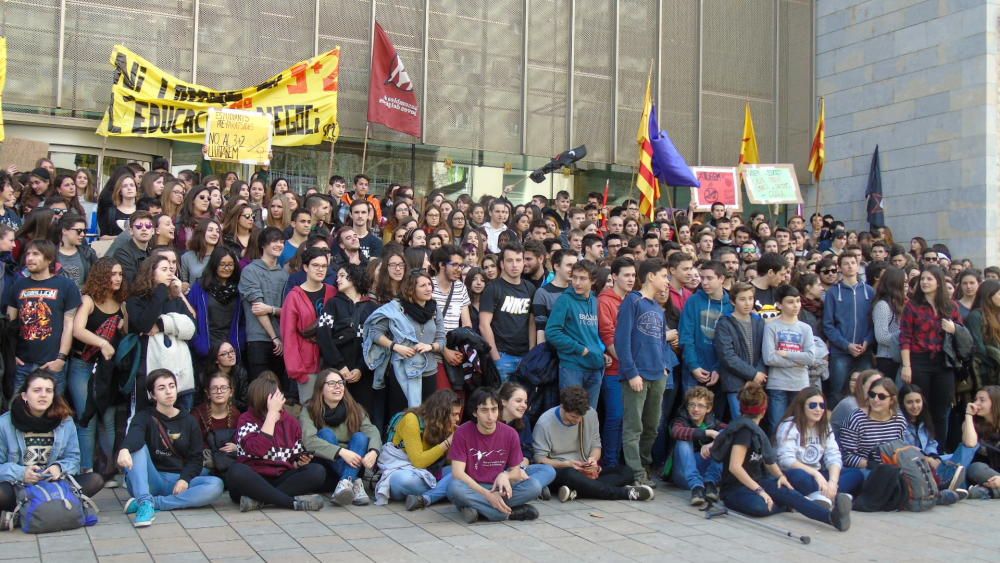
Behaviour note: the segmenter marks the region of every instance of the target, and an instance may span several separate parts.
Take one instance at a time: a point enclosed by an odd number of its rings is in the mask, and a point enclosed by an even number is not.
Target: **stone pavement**
[[[537,502],[541,519],[526,523],[462,523],[456,510],[446,502],[422,511],[407,513],[399,502],[385,507],[327,507],[314,514],[271,509],[242,514],[226,495],[211,508],[159,513],[153,526],[137,531],[120,509],[128,492],[104,490],[96,499],[101,508],[101,524],[84,530],[36,536],[17,531],[0,533],[0,559],[15,561],[51,561],[63,563],[155,561],[335,561],[339,563],[366,561],[516,561],[633,561],[707,562],[733,560],[748,562],[807,561],[817,556],[839,561],[942,561],[959,558],[963,561],[996,561],[1000,540],[997,522],[1000,515],[1000,501],[969,501],[923,513],[853,514],[851,530],[844,534],[791,513],[766,518],[765,522],[812,537],[809,546],[727,516],[707,521],[687,503],[687,493],[661,486],[652,502],[597,501]]]

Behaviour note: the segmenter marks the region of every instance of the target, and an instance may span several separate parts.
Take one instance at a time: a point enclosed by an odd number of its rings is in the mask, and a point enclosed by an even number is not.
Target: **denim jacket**
[[[10,412],[0,415],[0,465],[0,482],[13,483],[22,482],[26,468],[22,463],[26,449],[24,434],[13,426]],[[66,417],[54,431],[54,440],[48,466],[59,464],[62,474],[75,475],[80,472],[80,455],[76,424],[71,417]]]
[[[432,353],[415,354],[410,358],[406,358],[378,344],[377,339],[383,335],[388,336],[394,343],[413,348],[419,341],[416,332],[415,323],[404,314],[402,306],[398,300],[392,300],[374,311],[364,323],[362,350],[365,362],[373,371],[374,377],[372,385],[373,389],[383,389],[385,385],[385,373],[390,361],[398,378],[402,373],[407,378],[421,378],[428,370],[429,362],[437,363],[436,358]],[[436,319],[439,327],[443,326],[439,313]],[[439,338],[443,348],[443,334],[439,334]]]

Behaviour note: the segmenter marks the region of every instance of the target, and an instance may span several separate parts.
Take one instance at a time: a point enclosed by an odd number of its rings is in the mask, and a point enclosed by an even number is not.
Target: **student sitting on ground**
[[[185,410],[174,407],[178,396],[176,375],[166,369],[155,369],[146,376],[147,396],[156,403],[154,408],[135,413],[117,457],[117,464],[126,471],[127,486],[132,496],[125,504],[125,514],[135,514],[134,527],[151,526],[157,510],[172,510],[207,506],[221,496],[224,488],[222,480],[215,476],[201,475],[203,469],[202,434],[197,420]]]
[[[920,387],[914,384],[903,384],[898,394],[898,401],[907,424],[904,440],[907,444],[917,447],[925,456],[925,460],[934,472],[940,489],[949,489],[953,491],[965,488],[966,465],[971,462],[971,457],[961,462],[958,457],[942,453],[941,448],[936,438],[926,399]]]
[[[856,494],[864,480],[864,475],[856,468],[843,468],[840,450],[830,425],[830,416],[824,395],[818,388],[809,387],[800,391],[793,399],[786,416],[776,430],[776,446],[779,466],[788,474],[789,480],[796,490],[815,502],[831,507],[838,493]],[[790,472],[793,468],[801,471]]]
[[[759,424],[764,417],[768,407],[767,395],[761,386],[753,382],[748,382],[741,391],[739,397],[742,417],[734,420],[715,442],[711,452],[715,459],[723,461],[724,469],[720,496],[728,508],[752,516],[767,516],[792,508],[810,519],[831,525],[841,531],[848,531],[850,524],[851,498],[845,494],[837,494],[832,510],[811,501],[793,488],[788,479],[777,464],[777,455]],[[801,472],[801,469],[792,469],[788,473]]]
[[[325,369],[315,379],[311,398],[299,415],[304,447],[316,457],[315,461],[326,468],[326,482],[321,490],[325,492],[333,490],[332,502],[339,506],[363,506],[371,504],[360,477],[361,470],[370,471],[374,469],[381,446],[380,433],[370,421],[367,414],[346,389],[346,382],[341,372],[331,369]]]
[[[481,516],[489,521],[518,520],[535,520],[539,512],[528,503],[538,497],[542,488],[538,481],[528,476],[519,464],[524,460],[516,430],[507,425],[499,423],[499,398],[495,390],[480,387],[472,393],[468,404],[473,410],[474,421],[466,422],[456,430],[449,457],[452,462],[453,479],[448,488],[448,498],[460,509],[463,519],[468,523],[473,523]]]
[[[461,420],[462,402],[456,393],[450,389],[439,389],[419,406],[400,413],[390,422],[387,439],[378,460],[382,475],[376,486],[376,505],[384,505],[390,500],[404,500],[407,511],[423,509],[445,498],[452,478],[450,465],[446,465],[457,425]]]
[[[968,466],[967,477],[969,483],[974,485],[969,490],[970,498],[983,499],[1000,499],[1000,386],[990,385],[978,390],[975,400],[967,405],[962,430],[962,443],[960,447],[962,451],[972,450],[975,456],[972,463]]]
[[[542,414],[534,428],[533,435],[533,447],[536,462],[554,467],[556,476],[552,483],[558,490],[558,499],[563,502],[577,498],[578,493],[581,497],[609,500],[652,500],[653,489],[645,485],[629,486],[634,477],[630,469],[622,465],[604,469],[600,466],[601,450],[599,422],[596,411],[590,407],[588,391],[579,385],[563,387],[560,391],[560,404]]]
[[[311,464],[313,456],[301,443],[302,431],[298,420],[284,410],[285,398],[280,389],[277,377],[273,372],[265,371],[250,384],[248,391],[248,410],[241,415],[237,423],[237,462],[232,465],[226,474],[226,484],[233,501],[239,503],[241,512],[256,510],[268,505],[303,511],[322,510],[323,498],[315,493],[321,490],[327,473],[321,464]]]
[[[719,501],[718,486],[722,472],[722,465],[709,455],[712,443],[726,425],[716,420],[712,412],[715,397],[712,391],[701,385],[689,389],[684,398],[684,408],[678,411],[678,415],[671,424],[671,434],[675,442],[673,453],[673,481],[678,487],[691,490],[690,505],[695,506],[703,506],[707,500]]]

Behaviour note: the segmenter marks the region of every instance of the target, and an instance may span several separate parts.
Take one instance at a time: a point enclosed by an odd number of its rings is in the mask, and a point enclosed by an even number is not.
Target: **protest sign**
[[[695,211],[700,212],[710,211],[711,205],[716,202],[723,203],[729,211],[742,211],[742,201],[736,167],[691,167],[693,172],[701,184],[701,188],[691,188],[691,199],[696,205]]]
[[[205,139],[209,108],[241,109],[272,115],[273,144],[279,146],[313,145],[336,139],[339,133],[337,114],[340,47],[301,62],[260,84],[238,90],[220,91],[183,81],[167,73],[123,46],[119,45],[112,50],[110,62],[115,69],[110,103],[96,132],[103,136],[161,138],[201,144]]]
[[[218,110],[210,107],[207,122],[204,153],[206,160],[216,160],[255,165],[269,165],[272,136],[272,115],[250,111],[226,109]]]
[[[5,166],[14,165],[20,172],[30,172],[34,167],[39,158],[47,158],[49,155],[49,143],[42,141],[37,141],[14,137],[6,139],[0,146],[0,162]]]
[[[794,204],[803,203],[801,194],[793,164],[770,164],[768,165],[745,165],[743,171],[743,176],[747,189],[748,198],[752,203],[763,205]]]

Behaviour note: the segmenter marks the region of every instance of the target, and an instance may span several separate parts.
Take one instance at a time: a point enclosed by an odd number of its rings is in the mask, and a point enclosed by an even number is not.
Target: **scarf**
[[[345,401],[341,400],[336,407],[332,409],[328,406],[324,404],[324,412],[323,417],[326,425],[331,428],[336,428],[345,422],[347,417],[347,409]]]
[[[228,283],[224,284],[220,283],[215,283],[210,286],[205,288],[206,292],[222,305],[227,305],[233,301],[238,295],[238,288],[236,284]]]
[[[18,398],[12,402],[10,409],[13,426],[18,430],[24,433],[46,433],[53,432],[59,425],[62,421],[58,419],[49,418],[45,416],[37,417],[32,415],[27,408],[27,402]]]
[[[821,300],[813,300],[802,296],[801,302],[802,308],[811,313],[819,319],[822,320],[823,314],[824,302]]]
[[[429,300],[422,306],[401,298],[400,302],[406,315],[415,321],[416,323],[421,325],[435,318],[437,311],[437,306],[435,300]]]

